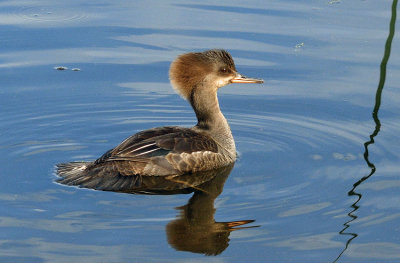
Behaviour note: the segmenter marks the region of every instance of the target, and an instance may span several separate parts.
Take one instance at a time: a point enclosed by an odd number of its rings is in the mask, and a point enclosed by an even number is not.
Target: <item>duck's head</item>
[[[179,56],[172,62],[169,73],[171,83],[175,90],[184,98],[188,100],[191,95],[194,88],[199,87],[211,89],[215,91],[219,88],[232,83],[263,83],[263,79],[248,78],[238,73],[231,55],[226,50],[214,49],[200,52],[187,53]]]

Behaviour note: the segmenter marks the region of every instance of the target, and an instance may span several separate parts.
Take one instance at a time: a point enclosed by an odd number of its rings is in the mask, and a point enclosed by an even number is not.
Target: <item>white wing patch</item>
[[[145,148],[155,145],[156,145],[155,141],[154,143],[147,144],[137,148],[135,148],[129,151],[130,152],[132,153],[142,149]],[[127,150],[134,147],[136,145],[134,145],[132,146],[128,147],[124,150]]]

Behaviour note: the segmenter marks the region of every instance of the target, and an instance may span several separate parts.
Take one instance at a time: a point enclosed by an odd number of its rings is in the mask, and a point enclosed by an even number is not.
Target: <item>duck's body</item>
[[[105,188],[101,186],[107,178],[125,177],[170,176],[209,170],[231,164],[236,160],[236,150],[234,140],[228,123],[220,110],[217,95],[217,89],[230,83],[262,83],[262,80],[246,78],[237,73],[231,56],[225,50],[210,50],[199,53],[190,53],[179,56],[171,65],[170,74],[171,83],[176,91],[191,104],[196,114],[198,121],[197,125],[191,128],[177,127],[159,127],[140,132],[128,138],[115,148],[107,152],[94,162],[75,162],[58,165],[57,173],[61,177],[60,182],[65,184],[76,185],[93,188]],[[138,185],[138,180],[125,180],[127,185],[130,182]]]

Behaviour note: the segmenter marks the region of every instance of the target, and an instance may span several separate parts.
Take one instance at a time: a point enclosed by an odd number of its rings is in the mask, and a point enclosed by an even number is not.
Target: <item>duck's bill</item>
[[[238,74],[236,77],[231,80],[231,83],[264,83],[264,81],[263,79],[249,78],[245,76]]]

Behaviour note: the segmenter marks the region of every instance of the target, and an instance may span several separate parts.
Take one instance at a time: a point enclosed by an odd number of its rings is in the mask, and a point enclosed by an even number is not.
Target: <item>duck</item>
[[[255,220],[243,220],[219,222],[215,220],[216,209],[214,204],[216,199],[222,192],[226,181],[235,164],[231,164],[224,167],[204,172],[211,179],[199,185],[194,189],[194,193],[185,205],[175,208],[178,212],[177,217],[169,222],[166,226],[167,242],[176,250],[215,256],[221,254],[229,245],[229,237],[232,232],[239,230],[260,227],[258,226],[245,226],[248,224],[255,222]]]
[[[59,177],[58,183],[96,189],[114,191],[120,189],[128,189],[140,186],[145,178],[170,177],[216,169],[234,163],[237,157],[235,142],[229,124],[220,109],[217,92],[222,87],[232,83],[264,83],[262,79],[246,77],[237,72],[233,58],[225,49],[212,49],[201,52],[191,52],[180,55],[171,63],[169,74],[170,83],[175,91],[192,106],[197,118],[197,124],[192,127],[169,126],[153,128],[139,132],[129,137],[94,161],[90,162],[75,162],[63,163],[56,165],[56,173]]]

